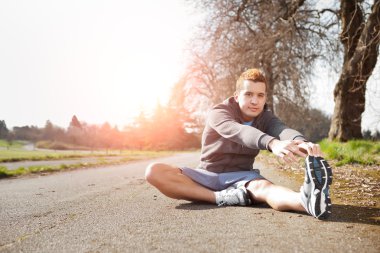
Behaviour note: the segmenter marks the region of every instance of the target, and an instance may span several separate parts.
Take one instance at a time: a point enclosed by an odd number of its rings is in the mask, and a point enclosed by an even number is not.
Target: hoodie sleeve
[[[247,147],[253,149],[267,149],[268,143],[275,138],[254,127],[241,124],[242,123],[237,122],[231,111],[227,106],[216,106],[210,113],[208,118],[208,122],[211,128],[215,130],[218,134],[225,138],[229,140]]]
[[[275,137],[276,139],[283,140],[301,140],[306,141],[305,137],[299,132],[286,126],[285,124],[270,111],[265,111],[262,116],[263,120],[263,124],[262,129],[271,136]]]
[[[253,149],[269,150],[268,145],[270,141],[276,138],[280,140],[297,140],[295,139],[305,140],[301,133],[295,130],[289,128],[281,121],[269,111],[265,111],[258,121],[256,127],[244,125],[236,121],[233,112],[226,106],[217,106],[210,112],[208,120],[210,127],[214,129],[218,134],[227,139],[234,142]]]

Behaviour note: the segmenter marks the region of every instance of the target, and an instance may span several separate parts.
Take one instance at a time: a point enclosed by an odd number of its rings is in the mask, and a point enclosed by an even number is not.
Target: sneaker
[[[232,186],[226,189],[219,192],[215,192],[216,198],[216,203],[220,206],[235,205],[239,205],[243,206],[252,204],[251,203],[251,201],[248,195],[247,191],[245,187],[240,187],[236,188]]]
[[[305,172],[305,180],[303,185],[301,188],[301,202],[303,206],[309,214],[319,219],[324,219],[328,218],[331,213],[332,206],[330,197],[329,192],[329,187],[332,183],[332,169],[325,160],[321,157],[307,156],[305,163],[306,167]]]

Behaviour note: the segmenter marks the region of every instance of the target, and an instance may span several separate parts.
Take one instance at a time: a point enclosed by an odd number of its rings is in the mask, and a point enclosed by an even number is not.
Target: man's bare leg
[[[283,186],[275,185],[267,180],[263,179],[257,179],[249,182],[246,186],[251,199],[253,200],[253,203],[266,203],[276,210],[283,211],[306,211],[302,205],[300,197],[300,193],[294,191]]]
[[[215,196],[214,192],[204,187],[193,181],[188,177],[182,174],[180,169],[166,164],[158,163],[153,163],[148,166],[145,173],[145,177],[148,182],[154,186],[161,192],[165,195],[171,198],[178,199],[182,199],[192,201],[203,201],[216,204]]]

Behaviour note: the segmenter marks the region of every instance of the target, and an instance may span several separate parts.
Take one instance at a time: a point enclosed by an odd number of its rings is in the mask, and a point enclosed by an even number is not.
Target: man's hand
[[[309,155],[319,157],[323,156],[323,154],[320,148],[319,144],[317,144],[310,142],[304,142],[302,141],[298,146],[299,150],[304,153]]]
[[[296,155],[303,157],[305,157],[308,155],[316,156],[320,156],[323,154],[322,153],[318,144],[315,144],[310,142],[306,142],[299,140],[286,140],[282,141],[275,139],[268,144],[269,147],[272,151],[272,153],[281,158],[286,162],[296,162],[297,160]]]

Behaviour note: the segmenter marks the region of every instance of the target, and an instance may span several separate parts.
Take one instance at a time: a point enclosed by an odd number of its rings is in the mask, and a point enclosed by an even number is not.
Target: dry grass
[[[380,165],[347,164],[339,166],[335,166],[337,162],[336,160],[330,160],[329,163],[333,170],[333,183],[330,189],[331,196],[333,204],[349,205],[354,206],[367,207],[380,208]],[[304,179],[304,166],[302,161],[297,165],[286,165],[269,152],[262,152],[256,160],[274,168],[279,168],[281,172],[292,178],[301,184]]]

